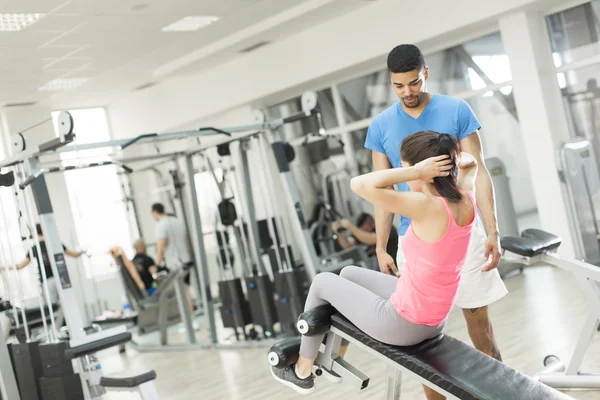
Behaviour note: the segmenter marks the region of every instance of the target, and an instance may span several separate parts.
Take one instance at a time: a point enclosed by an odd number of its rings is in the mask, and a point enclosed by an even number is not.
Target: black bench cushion
[[[501,248],[526,257],[531,257],[542,254],[549,250],[553,250],[559,247],[562,241],[560,237],[554,235],[538,229],[527,229],[522,232],[522,237],[515,237],[507,236],[501,238]]]
[[[334,314],[331,320],[332,326],[349,335],[355,339],[451,394],[463,400],[518,400],[537,400],[570,399],[567,396],[529,377],[482,353],[463,342],[443,334],[414,346],[401,347],[384,344],[365,334],[340,314]]]
[[[133,374],[125,372],[117,375],[103,376],[100,381],[100,385],[104,387],[125,388],[129,388],[138,386],[146,382],[156,379],[156,374],[154,370],[149,371],[140,373],[135,373]]]

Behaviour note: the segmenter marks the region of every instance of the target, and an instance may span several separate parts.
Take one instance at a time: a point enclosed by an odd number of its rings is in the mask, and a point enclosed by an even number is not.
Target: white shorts
[[[477,308],[489,305],[505,296],[508,292],[501,278],[497,268],[486,272],[480,272],[486,263],[484,258],[486,235],[483,227],[478,219],[470,241],[469,247],[466,260],[462,268],[461,277],[457,297],[456,306],[463,309]],[[402,236],[400,236],[396,260],[396,264],[400,273],[404,267],[405,259],[402,250],[401,242]]]

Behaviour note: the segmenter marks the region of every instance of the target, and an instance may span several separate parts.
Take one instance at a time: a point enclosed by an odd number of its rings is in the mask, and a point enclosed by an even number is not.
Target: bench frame
[[[537,378],[543,383],[555,388],[574,389],[600,389],[600,374],[583,373],[579,370],[591,341],[598,328],[600,321],[600,268],[573,258],[564,257],[552,251],[547,251],[532,257],[519,256],[505,249],[504,253],[509,252],[509,256],[502,256],[511,261],[517,261],[529,266],[537,264],[543,264],[555,266],[573,274],[578,284],[586,297],[589,307],[587,316],[581,330],[574,350],[569,361],[566,365],[556,358],[555,362],[551,362],[541,371],[537,374]],[[551,358],[546,356],[545,364]]]
[[[385,396],[385,400],[396,400],[400,399],[401,393],[402,373],[406,372],[411,378],[415,379],[424,385],[443,395],[448,399],[460,399],[427,380],[373,349],[333,326],[331,326],[327,336],[326,343],[321,345],[321,349],[315,361],[321,368],[335,372],[339,375],[347,382],[359,387],[361,391],[368,386],[369,378],[339,356],[339,352],[342,339],[346,339],[353,345],[367,352],[377,358],[383,361],[387,364],[387,374]]]

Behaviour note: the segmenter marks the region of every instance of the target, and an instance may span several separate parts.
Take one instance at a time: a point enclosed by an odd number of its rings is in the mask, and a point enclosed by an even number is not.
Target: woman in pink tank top
[[[455,302],[462,266],[465,260],[475,218],[476,207],[474,194],[477,163],[471,155],[461,152],[455,136],[422,130],[405,138],[400,149],[402,167],[372,172],[353,178],[351,182],[352,190],[378,208],[411,218],[411,224],[402,242],[406,265],[401,278],[358,267],[345,267],[340,274],[320,273],[313,279],[305,305],[305,310],[329,303],[366,334],[383,343],[400,346],[413,345],[439,335]],[[272,367],[271,371],[275,379],[304,395],[314,391],[314,378],[312,368],[324,335],[303,336],[297,363],[281,369]],[[411,191],[395,191],[392,186],[404,182],[408,183]],[[333,372],[324,371],[331,380],[342,379]],[[348,343],[343,341],[340,356],[344,354]]]

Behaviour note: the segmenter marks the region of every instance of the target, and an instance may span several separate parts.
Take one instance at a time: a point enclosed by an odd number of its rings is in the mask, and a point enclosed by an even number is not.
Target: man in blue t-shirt
[[[429,74],[423,55],[416,46],[406,44],[395,47],[389,54],[387,64],[392,86],[400,100],[375,117],[369,127],[364,147],[372,150],[373,166],[375,170],[401,167],[400,150],[402,139],[418,131],[428,130],[455,135],[459,141],[462,151],[472,154],[480,166],[476,180],[476,198],[479,210],[488,232],[487,239],[479,218],[476,230],[473,234],[466,262],[462,270],[461,280],[456,303],[463,311],[471,338],[476,348],[485,353],[500,360],[500,354],[497,348],[488,314],[487,306],[508,293],[496,268],[500,257],[500,247],[492,182],[483,160],[479,134],[480,124],[470,107],[464,100],[427,92],[427,81]],[[397,275],[402,272],[404,260],[400,243],[395,261],[385,250],[394,215],[375,206],[375,214],[377,241],[376,250],[380,271]],[[402,216],[398,231],[400,242],[410,223],[410,218]],[[396,190],[409,191],[408,183],[399,184]],[[437,393],[426,390],[428,399],[439,398]]]

